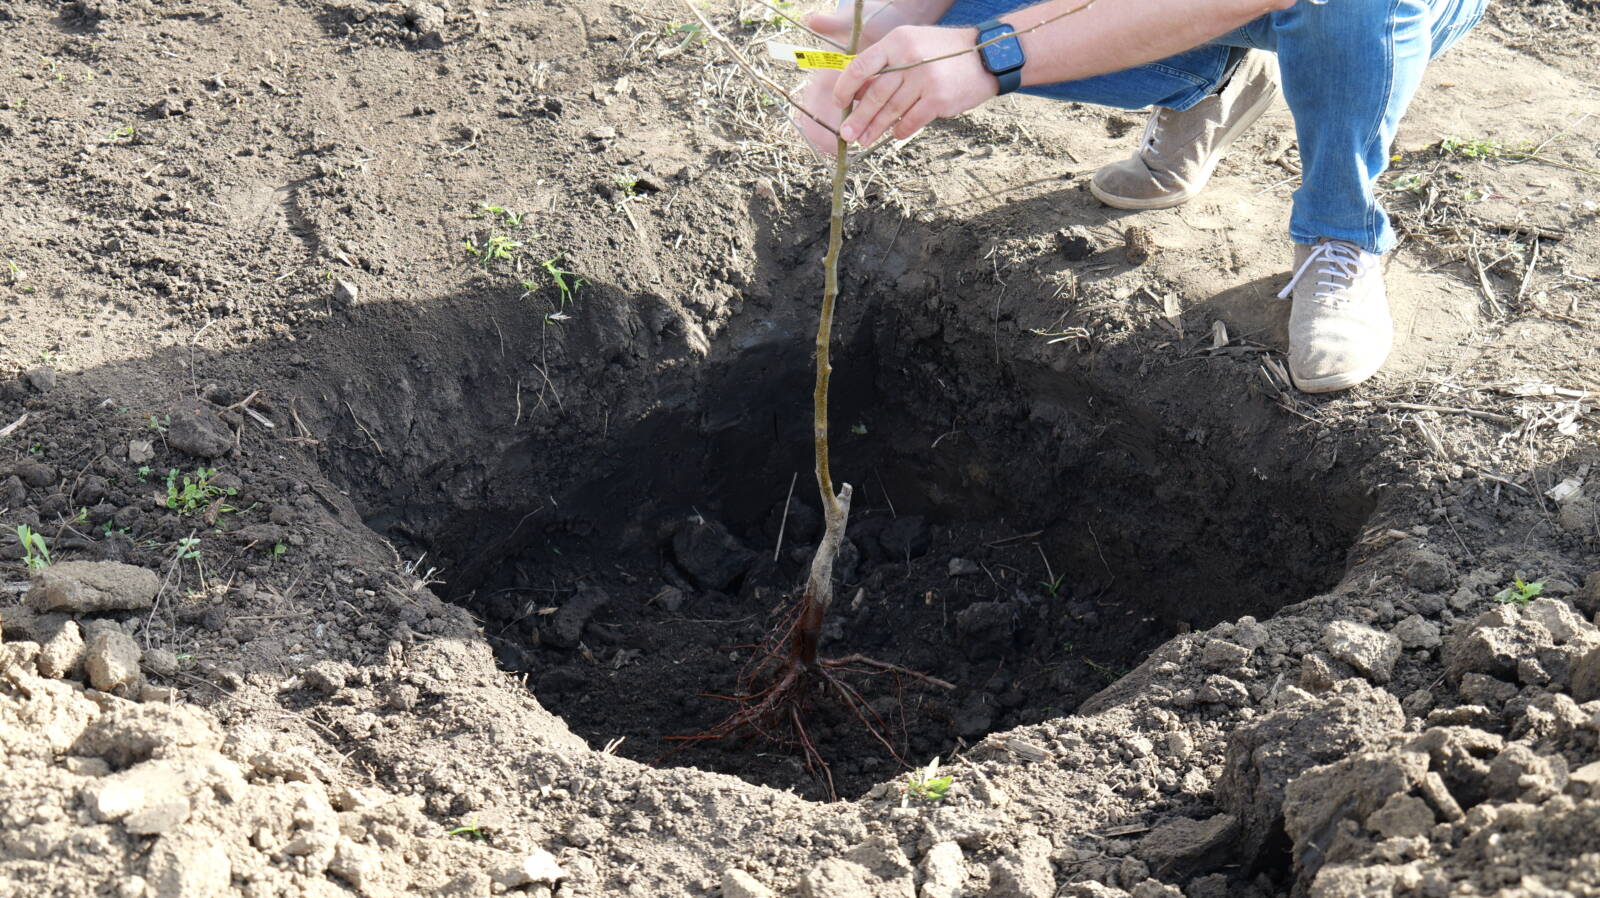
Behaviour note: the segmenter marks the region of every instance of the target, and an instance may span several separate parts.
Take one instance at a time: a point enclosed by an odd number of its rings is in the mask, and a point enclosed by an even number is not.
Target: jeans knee
[[[1314,53],[1324,58],[1357,57],[1370,60],[1371,48],[1393,40],[1393,36],[1413,24],[1426,33],[1429,6],[1425,0],[1329,0],[1319,3],[1308,0],[1299,0],[1292,7],[1271,14],[1280,53],[1297,51]]]

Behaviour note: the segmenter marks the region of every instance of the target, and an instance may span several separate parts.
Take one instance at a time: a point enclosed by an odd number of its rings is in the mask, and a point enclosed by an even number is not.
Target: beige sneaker
[[[1295,274],[1278,297],[1293,298],[1289,324],[1289,371],[1297,389],[1310,393],[1330,392],[1348,388],[1367,380],[1382,367],[1392,347],[1393,327],[1382,277],[1381,258],[1346,241],[1325,239],[1314,245],[1295,244]]]
[[[1093,195],[1106,205],[1127,210],[1147,210],[1173,207],[1188,201],[1204,187],[1227,148],[1263,114],[1281,91],[1275,55],[1252,50],[1245,55],[1222,90],[1183,112],[1159,107],[1149,119],[1138,152],[1132,158],[1104,166],[1095,173],[1089,185]]]

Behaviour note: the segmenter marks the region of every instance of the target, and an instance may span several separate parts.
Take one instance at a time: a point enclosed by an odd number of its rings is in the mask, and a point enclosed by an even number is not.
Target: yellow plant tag
[[[812,70],[818,69],[844,70],[854,57],[848,54],[838,52],[817,50],[773,42],[767,45],[770,55],[775,59],[791,63],[802,69]]]
[[[797,66],[802,69],[833,69],[842,70],[846,68],[854,57],[850,55],[838,52],[811,50],[798,50],[794,53]]]

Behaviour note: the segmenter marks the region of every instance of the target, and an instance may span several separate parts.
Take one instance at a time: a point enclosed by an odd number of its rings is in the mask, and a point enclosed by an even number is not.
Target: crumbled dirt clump
[[[1348,395],[1303,397],[1282,383],[1287,200],[1298,158],[1284,109],[1240,142],[1203,198],[1181,209],[1131,215],[1103,209],[1083,189],[1088,171],[1129,151],[1127,115],[1010,97],[874,157],[852,182],[833,410],[836,473],[858,490],[825,642],[951,680],[952,691],[864,676],[865,704],[893,725],[893,753],[824,701],[809,724],[847,799],[830,803],[791,747],[755,740],[674,746],[719,719],[754,645],[779,622],[821,529],[810,478],[809,368],[825,210],[816,163],[791,137],[784,115],[681,22],[613,3],[0,1],[0,673],[0,894],[80,896],[840,896],[1048,898],[1600,895],[1592,844],[1600,812],[1600,457],[1595,450],[1600,233],[1595,227],[1592,13],[1580,3],[1507,6],[1430,70],[1380,187],[1406,239],[1386,273],[1400,331],[1386,372]],[[775,36],[775,23],[747,14],[718,18],[743,43]]]

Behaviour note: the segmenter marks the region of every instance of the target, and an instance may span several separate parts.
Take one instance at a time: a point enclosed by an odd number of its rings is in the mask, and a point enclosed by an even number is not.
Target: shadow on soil
[[[860,652],[952,681],[956,690],[934,694],[883,675],[860,683],[873,709],[895,723],[901,760],[922,762],[997,730],[1070,712],[1176,633],[1247,614],[1261,617],[1334,585],[1373,499],[1358,476],[1363,446],[1306,430],[1253,388],[1255,355],[1206,354],[1152,323],[1080,341],[1050,342],[1030,332],[1079,312],[1016,274],[1006,286],[970,236],[1047,216],[1051,196],[950,225],[861,217],[848,249],[832,408],[836,474],[858,488],[839,596],[827,633],[833,654]],[[362,302],[291,343],[263,342],[231,352],[139,360],[192,378],[270,384],[272,418],[300,417],[318,443],[302,444],[371,527],[445,581],[436,589],[477,616],[504,667],[524,673],[541,701],[594,745],[626,736],[620,753],[653,762],[667,749],[662,737],[691,734],[719,720],[749,650],[780,618],[820,529],[810,465],[811,336],[822,230],[815,210],[780,231],[763,219],[754,272],[732,275],[731,304],[586,286],[562,323],[545,318],[545,300],[495,282],[427,304]],[[845,794],[896,774],[899,763],[836,709],[819,702],[811,732]],[[670,759],[812,794],[817,788],[792,751],[732,741],[692,746]],[[1206,335],[1209,322],[1193,320],[1184,331]]]

